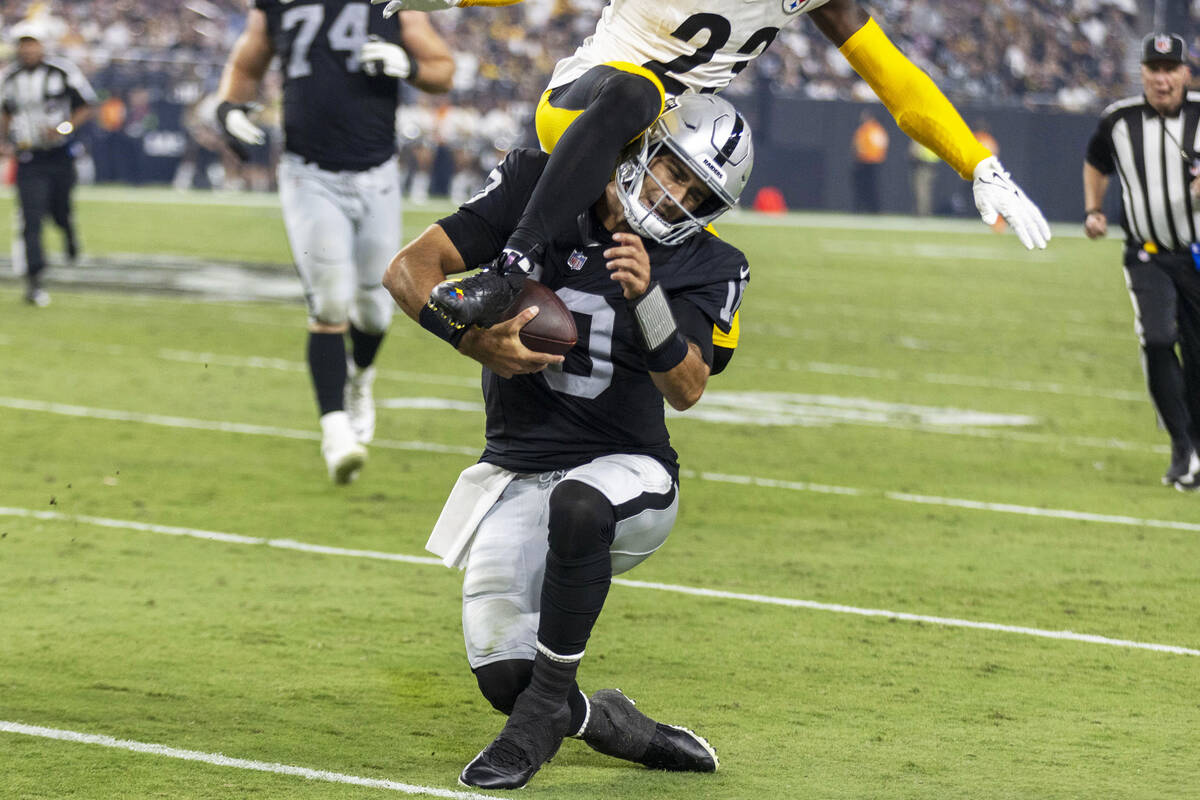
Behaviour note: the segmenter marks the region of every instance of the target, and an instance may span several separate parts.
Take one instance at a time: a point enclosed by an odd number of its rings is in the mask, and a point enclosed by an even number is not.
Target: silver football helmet
[[[618,165],[616,179],[617,189],[626,220],[636,233],[663,244],[678,244],[707,225],[736,204],[750,176],[754,158],[753,145],[749,126],[729,102],[713,94],[685,94],[669,100],[665,111],[643,136],[639,146]],[[674,203],[670,195],[649,169],[654,158],[668,152],[680,159],[711,191],[711,196],[691,211]],[[657,182],[662,193],[654,205],[646,205],[641,196],[646,179]]]

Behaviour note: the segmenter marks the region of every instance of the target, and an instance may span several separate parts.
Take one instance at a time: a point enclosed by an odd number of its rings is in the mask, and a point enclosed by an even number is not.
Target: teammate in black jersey
[[[750,274],[744,254],[702,229],[736,202],[749,176],[754,155],[749,128],[728,102],[713,95],[688,95],[678,98],[625,160],[596,203],[549,240],[539,279],[555,291],[575,316],[579,343],[563,357],[531,352],[520,343],[519,329],[537,314],[532,308],[488,328],[459,328],[429,302],[430,291],[447,277],[499,254],[545,168],[548,155],[531,149],[512,152],[492,174],[483,190],[452,215],[432,226],[394,257],[383,282],[409,316],[483,365],[487,445],[479,463],[463,471],[426,546],[453,566],[465,566],[462,618],[469,661],[485,698],[510,717],[501,734],[462,771],[461,782],[481,788],[519,788],[554,754],[565,736],[577,736],[601,752],[663,770],[715,771],[718,758],[705,740],[686,729],[655,723],[615,689],[586,697],[575,684],[576,671],[614,574],[633,568],[665,542],[678,510],[678,464],[664,423],[664,399],[680,411],[698,401],[712,372],[724,366],[714,353],[713,328],[728,332]]]
[[[305,291],[309,314],[308,359],[320,414],[323,456],[331,479],[340,484],[354,480],[366,459],[365,445],[374,437],[373,363],[395,307],[379,283],[388,260],[401,243],[401,214],[395,119],[402,79],[430,93],[449,90],[454,67],[450,49],[420,12],[403,12],[398,23],[370,13],[367,0],[254,0],[245,28],[228,60],[219,91],[218,118],[236,152],[264,141],[263,131],[249,118],[258,88],[273,58],[278,57],[283,77],[283,120],[285,151],[278,168],[281,205],[295,263]],[[347,363],[345,337],[349,333],[353,356]]]

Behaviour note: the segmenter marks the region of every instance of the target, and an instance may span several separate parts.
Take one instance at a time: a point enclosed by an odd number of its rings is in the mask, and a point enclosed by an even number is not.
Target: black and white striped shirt
[[[1105,175],[1119,174],[1122,192],[1122,223],[1129,241],[1136,243],[1152,242],[1161,250],[1183,252],[1200,239],[1200,203],[1195,202],[1188,187],[1200,170],[1200,92],[1187,92],[1179,112],[1174,117],[1163,117],[1141,96],[1117,101],[1104,110],[1098,129],[1088,144],[1086,162]]]
[[[13,64],[0,73],[0,95],[4,112],[10,115],[9,137],[19,150],[44,150],[64,145],[62,137],[50,133],[62,123],[70,120],[72,112],[81,106],[97,103],[97,96],[80,70],[70,62],[55,58],[46,58],[32,67]]]

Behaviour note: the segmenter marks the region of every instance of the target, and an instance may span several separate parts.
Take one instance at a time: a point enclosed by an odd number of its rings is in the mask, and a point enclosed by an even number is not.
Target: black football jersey
[[[626,305],[619,282],[611,280],[603,253],[614,241],[590,209],[569,229],[554,233],[544,255],[541,281],[555,291],[574,315],[579,340],[560,367],[504,380],[484,368],[482,380],[486,406],[486,449],[480,459],[517,472],[539,472],[572,468],[607,454],[646,454],[659,460],[677,477],[678,467],[665,422],[664,399],[649,375],[635,322]],[[727,332],[749,277],[747,260],[739,250],[704,231],[673,247],[646,241],[652,279],[662,284],[684,332],[710,354],[713,324]],[[549,156],[537,150],[516,150],[492,172],[485,187],[454,214],[439,222],[468,265],[487,263],[499,253],[518,220]]]
[[[373,77],[361,71],[358,52],[371,35],[399,45],[400,29],[397,19],[386,19],[365,0],[252,0],[267,16],[269,34],[284,78],[284,129],[285,149],[332,171],[369,169],[386,161],[396,150],[395,117],[400,95],[399,80],[381,75]]]

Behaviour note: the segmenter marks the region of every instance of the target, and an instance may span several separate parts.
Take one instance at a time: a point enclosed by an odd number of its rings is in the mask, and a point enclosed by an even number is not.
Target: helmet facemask
[[[725,100],[708,95],[687,95],[673,99],[673,104],[634,146],[634,150],[617,165],[616,186],[626,221],[635,232],[660,244],[675,245],[704,228],[735,204],[749,176],[753,155],[749,132],[740,116]],[[671,154],[707,187],[711,194],[695,208],[690,210],[681,201],[677,202],[650,168],[656,159]],[[659,199],[651,206],[641,199],[647,180],[653,181],[659,190]],[[731,152],[738,160],[729,162]]]

